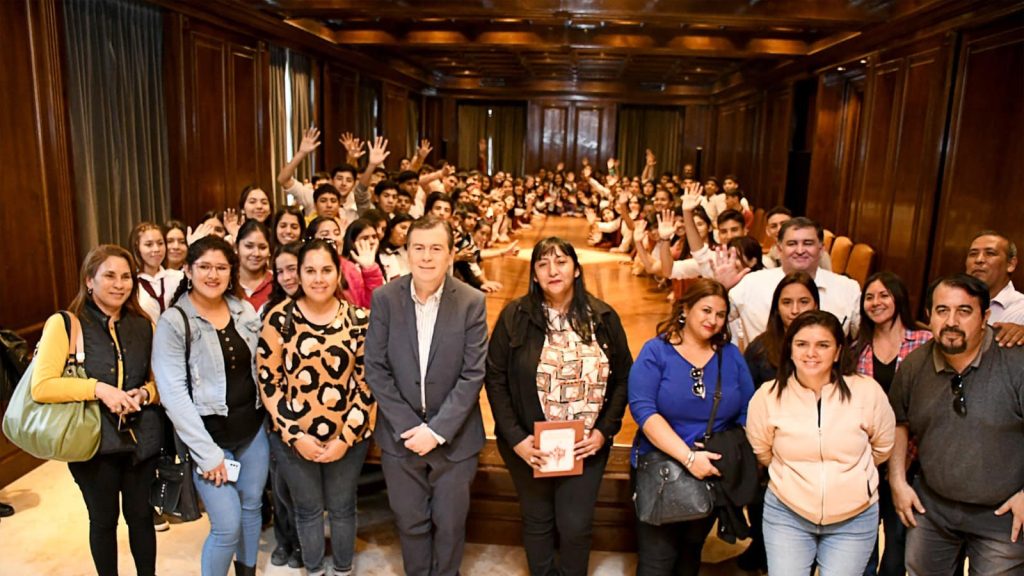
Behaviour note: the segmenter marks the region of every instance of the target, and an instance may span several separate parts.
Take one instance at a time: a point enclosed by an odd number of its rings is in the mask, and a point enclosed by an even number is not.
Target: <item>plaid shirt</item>
[[[898,369],[900,364],[908,354],[928,341],[932,339],[932,332],[925,330],[915,330],[905,329],[904,339],[899,350],[896,361],[896,368]],[[869,345],[864,348],[859,357],[856,372],[873,378],[873,361],[874,357],[872,347]]]

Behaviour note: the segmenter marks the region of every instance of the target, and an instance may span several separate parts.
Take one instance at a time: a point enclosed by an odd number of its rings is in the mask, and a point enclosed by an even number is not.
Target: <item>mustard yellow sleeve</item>
[[[148,392],[149,405],[159,404],[159,393],[154,379],[151,375],[147,382],[141,387]]]
[[[64,369],[69,350],[69,336],[65,330],[62,316],[58,313],[51,316],[46,322],[36,351],[30,389],[34,401],[45,403],[53,403],[92,400],[96,399],[95,392],[96,378],[68,378],[63,376]]]

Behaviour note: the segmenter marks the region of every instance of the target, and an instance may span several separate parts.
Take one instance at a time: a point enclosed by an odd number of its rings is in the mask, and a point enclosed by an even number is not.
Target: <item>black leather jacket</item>
[[[546,334],[546,320],[541,309],[532,305],[528,295],[508,303],[500,315],[490,339],[485,383],[488,399],[495,422],[497,438],[513,447],[533,433],[533,423],[546,420],[538,397],[536,379],[538,365]],[[610,367],[604,403],[594,427],[606,438],[606,447],[610,446],[613,437],[620,430],[623,415],[628,402],[627,388],[629,373],[633,360],[619,316],[608,304],[588,294],[597,340],[609,360]]]

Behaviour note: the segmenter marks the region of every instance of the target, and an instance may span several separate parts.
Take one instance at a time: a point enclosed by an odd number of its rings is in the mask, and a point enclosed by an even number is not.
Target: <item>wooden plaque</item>
[[[553,454],[540,469],[534,469],[534,478],[540,478],[579,475],[583,473],[583,460],[577,460],[574,456],[574,445],[578,442],[583,440],[585,427],[582,420],[570,421],[548,421],[536,422],[534,428],[534,439],[536,448]]]

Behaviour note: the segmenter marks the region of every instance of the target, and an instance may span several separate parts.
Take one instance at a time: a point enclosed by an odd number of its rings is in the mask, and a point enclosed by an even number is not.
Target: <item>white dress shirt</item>
[[[418,350],[420,374],[420,389],[421,409],[423,414],[427,413],[426,398],[426,377],[430,350],[444,286],[444,281],[435,292],[428,296],[425,301],[421,301],[416,293],[415,284],[410,282],[410,292],[415,308],[416,325],[418,344]],[[444,439],[431,429],[431,432],[440,444],[444,444]]]
[[[743,333],[739,339],[747,343],[751,342],[766,329],[774,291],[786,274],[781,267],[753,272],[744,277],[737,285],[730,290],[730,299],[732,307],[731,317],[738,317],[741,321]],[[839,275],[826,270],[818,269],[815,275],[815,283],[818,288],[822,309],[835,315],[842,323],[847,334],[855,336],[859,327],[861,289],[857,282],[845,276]]]
[[[184,273],[180,270],[169,270],[162,267],[154,276],[139,272],[138,277],[139,284],[138,297],[140,306],[155,325],[164,310],[169,306],[180,284],[184,279]],[[152,289],[156,296],[151,295],[143,286],[144,283]]]
[[[1011,280],[991,301],[990,308],[989,324],[994,324],[998,322],[1002,322],[1018,324],[1024,324],[1024,294],[1016,290]]]

